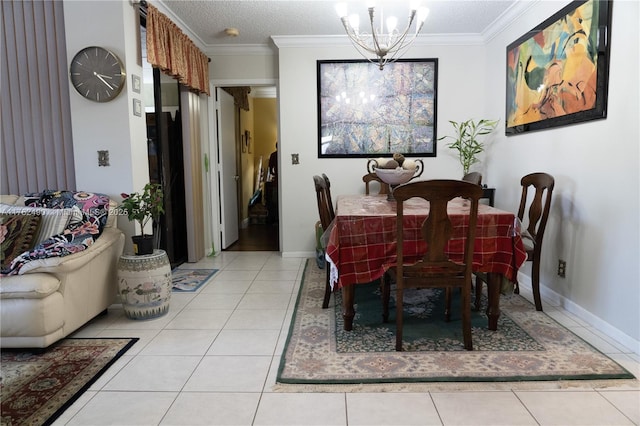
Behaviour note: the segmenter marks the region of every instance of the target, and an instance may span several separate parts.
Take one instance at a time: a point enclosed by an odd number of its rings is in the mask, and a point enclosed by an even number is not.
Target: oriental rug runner
[[[44,350],[2,349],[0,366],[1,376],[1,424],[9,426],[24,425],[49,425],[57,418],[85,391],[121,356],[139,339],[136,338],[75,338],[61,340]]]
[[[391,301],[389,323],[383,323],[378,283],[358,285],[355,296],[356,315],[351,332],[343,330],[340,292],[335,292],[331,299],[336,301],[327,310],[321,307],[325,283],[325,271],[318,268],[312,258],[307,263],[286,345],[283,354],[276,381],[285,384],[341,384],[451,382],[502,382],[618,379],[634,379],[631,373],[564,327],[543,312],[538,312],[529,301],[515,294],[501,296],[501,314],[497,331],[488,331],[486,314],[472,311],[474,351],[463,350],[458,300],[452,300],[452,320],[448,323],[443,320],[443,291],[430,289],[418,290],[405,295],[404,352],[395,352],[395,304]]]

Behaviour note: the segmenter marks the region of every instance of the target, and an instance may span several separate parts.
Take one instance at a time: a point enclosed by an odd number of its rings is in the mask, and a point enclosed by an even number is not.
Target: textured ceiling
[[[344,30],[340,21],[335,12],[335,4],[339,1],[323,0],[264,0],[260,1],[248,0],[225,1],[221,0],[161,0],[161,2],[207,46],[226,45],[271,45],[270,36],[309,36],[344,35]],[[517,0],[432,0],[421,3],[431,10],[421,34],[482,34],[502,15],[515,4]],[[377,1],[386,16],[394,15],[398,18],[399,28],[408,18],[408,1]],[[350,13],[359,13],[361,22],[367,19],[367,1],[347,1]],[[240,35],[236,37],[225,36],[224,30],[229,27],[238,28]]]

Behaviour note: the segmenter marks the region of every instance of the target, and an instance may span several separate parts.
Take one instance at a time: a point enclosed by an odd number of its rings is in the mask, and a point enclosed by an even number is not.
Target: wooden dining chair
[[[365,195],[370,195],[370,182],[378,182],[380,187],[378,194],[382,194],[387,195],[390,193],[390,189],[389,185],[381,180],[376,173],[368,173],[361,178],[365,184]]]
[[[540,269],[542,242],[549,214],[555,181],[552,175],[541,172],[529,174],[521,178],[522,193],[517,216],[522,224],[522,239],[527,255],[527,261],[532,261],[532,290],[536,311],[543,311],[540,293]],[[482,283],[487,279],[485,275],[476,275],[475,301],[476,309],[479,309],[482,287]],[[519,294],[519,287],[516,281],[515,294]],[[529,190],[535,190],[534,195],[529,196]],[[523,227],[527,223],[526,229]]]
[[[324,173],[322,176],[314,175],[313,178],[316,194],[319,216],[323,231],[327,231],[331,223],[335,217],[335,213],[330,191],[330,182],[327,176]],[[325,292],[322,307],[324,309],[328,308],[331,293],[330,278],[330,266],[327,262],[325,266],[326,271]],[[323,256],[325,253],[325,247],[323,247]]]
[[[478,172],[472,172],[465,174],[462,178],[463,181],[470,182],[481,186],[482,182],[482,174]]]
[[[405,288],[443,288],[450,291],[459,287],[461,294],[461,310],[464,349],[473,350],[471,331],[471,284],[473,253],[479,200],[482,196],[482,188],[478,185],[465,181],[451,180],[429,180],[405,184],[392,191],[397,204],[397,262],[394,268],[396,279],[396,351],[402,351],[403,329],[403,294]],[[405,265],[404,250],[404,202],[416,196],[429,201],[429,214],[421,226],[421,237],[425,240],[427,249],[422,259],[412,265]],[[448,243],[452,236],[452,223],[447,211],[448,203],[459,196],[470,200],[470,212],[465,237],[464,256],[461,262],[451,260],[445,252]],[[384,280],[383,296],[389,293],[388,280]]]

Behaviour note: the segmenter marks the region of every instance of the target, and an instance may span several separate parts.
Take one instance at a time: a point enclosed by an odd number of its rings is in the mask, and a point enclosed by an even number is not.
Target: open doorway
[[[223,250],[234,251],[279,251],[279,218],[277,212],[278,201],[277,196],[277,183],[269,173],[269,160],[278,156],[271,157],[276,148],[278,124],[276,86],[252,86],[249,93],[248,110],[239,109],[238,115],[236,161],[238,192],[238,240]]]

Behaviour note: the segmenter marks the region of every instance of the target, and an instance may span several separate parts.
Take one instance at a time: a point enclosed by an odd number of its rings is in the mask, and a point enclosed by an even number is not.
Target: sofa
[[[82,251],[62,254],[53,257],[35,258],[24,263],[19,271],[0,277],[0,348],[45,348],[75,331],[96,316],[104,312],[117,298],[117,263],[124,246],[124,233],[117,228],[116,202],[108,200],[108,212],[104,212],[100,232]],[[24,206],[24,198],[13,195],[2,195],[0,201],[3,207],[9,205]]]

